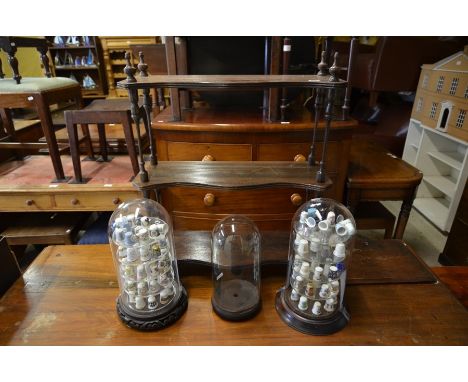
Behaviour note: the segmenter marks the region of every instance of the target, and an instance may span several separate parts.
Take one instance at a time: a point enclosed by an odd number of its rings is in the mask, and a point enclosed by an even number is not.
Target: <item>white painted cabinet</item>
[[[423,172],[423,178],[413,205],[420,212],[437,227],[443,231],[450,231],[465,185],[468,173],[467,154],[468,143],[439,131],[423,125],[418,121],[411,118],[403,155],[403,159]]]

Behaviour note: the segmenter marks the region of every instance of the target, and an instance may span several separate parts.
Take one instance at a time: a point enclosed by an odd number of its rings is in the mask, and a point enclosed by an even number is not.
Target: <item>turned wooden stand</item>
[[[197,162],[187,166],[187,162],[172,162],[168,165],[158,164],[156,150],[152,142],[151,152],[150,171],[146,169],[142,153],[140,152],[139,179],[134,183],[138,189],[142,190],[145,196],[149,196],[151,191],[158,191],[163,187],[185,184],[213,188],[236,189],[251,189],[265,187],[301,187],[314,191],[319,195],[332,184],[326,176],[326,158],[328,137],[331,123],[336,90],[347,86],[347,82],[338,78],[339,70],[336,64],[337,55],[328,75],[325,62],[319,64],[320,72],[316,75],[160,75],[148,76],[145,70],[141,70],[138,80],[135,76],[136,70],[130,63],[130,55],[127,53],[126,80],[118,83],[118,87],[127,89],[130,99],[132,116],[138,132],[141,122],[148,126],[151,119],[151,99],[150,90],[156,88],[167,88],[179,90],[202,89],[262,89],[298,87],[314,89],[316,94],[316,128],[322,104],[326,104],[324,116],[326,123],[323,140],[321,161],[317,167],[315,161],[315,128],[308,163],[295,167],[289,163],[279,162],[232,162],[228,164],[212,163],[206,166]],[[143,106],[139,105],[138,90],[143,91]]]

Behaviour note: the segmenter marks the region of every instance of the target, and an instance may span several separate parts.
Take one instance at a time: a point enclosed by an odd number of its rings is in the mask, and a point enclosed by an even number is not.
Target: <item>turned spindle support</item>
[[[289,71],[289,66],[291,50],[291,40],[286,36],[283,41],[283,51],[282,74],[287,75]],[[285,122],[287,120],[286,116],[287,110],[289,106],[287,96],[287,88],[282,88],[282,93],[280,109],[280,118],[281,122]]]
[[[128,93],[131,105],[131,115],[134,122],[136,126],[138,147],[139,161],[139,174],[141,182],[148,182],[149,178],[148,173],[145,168],[145,160],[144,162],[142,143],[140,127],[141,111],[138,102],[139,102],[138,95],[138,90],[129,88]],[[136,70],[133,66],[131,62],[131,57],[129,52],[125,53],[126,65],[123,72],[127,75],[126,81],[130,83],[138,82],[135,77]]]
[[[145,117],[144,121],[150,144],[150,165],[157,165],[157,157],[154,138],[151,126],[152,102],[152,98],[150,93],[150,89],[145,88],[147,89],[143,89],[143,106],[145,113]],[[140,50],[139,55],[139,61],[138,68],[141,77],[148,77],[148,65],[144,61],[144,54]]]
[[[323,100],[324,90],[317,88],[316,91],[314,109],[315,107],[314,120],[314,124],[312,142],[311,149],[310,153],[308,157],[308,164],[311,166],[315,165],[315,156],[316,133],[321,114],[323,107]],[[318,70],[317,76],[324,77],[328,75],[327,70],[328,66],[326,62],[326,52],[322,50],[321,60],[318,66],[319,72]]]
[[[343,120],[347,120],[349,118],[350,108],[350,101],[352,88],[351,84],[351,80],[354,63],[358,48],[358,41],[357,37],[352,37],[350,44],[349,56],[347,72],[347,83],[343,106],[342,107],[342,116]]]
[[[15,55],[17,51],[16,44],[15,46],[13,41],[7,50],[8,60],[8,61],[13,72],[13,78],[16,82],[19,85],[22,78],[20,74],[19,75],[18,65],[18,61]]]
[[[326,123],[323,141],[322,155],[319,169],[317,172],[316,178],[317,182],[322,183],[324,182],[326,177],[325,172],[327,152],[328,141],[331,124],[333,117],[333,111],[335,99],[336,90],[333,88],[328,89],[327,105],[325,111],[325,116],[324,116]],[[339,75],[340,69],[337,65],[338,55],[337,51],[334,56],[334,60],[333,64],[329,70],[330,75],[329,80],[331,82],[335,82],[339,81]]]
[[[51,74],[49,59],[47,55],[48,49],[48,47],[46,46],[41,46],[43,47],[38,47],[37,50],[40,54],[41,61],[44,67],[45,76],[48,78],[51,78],[52,76],[52,72]]]

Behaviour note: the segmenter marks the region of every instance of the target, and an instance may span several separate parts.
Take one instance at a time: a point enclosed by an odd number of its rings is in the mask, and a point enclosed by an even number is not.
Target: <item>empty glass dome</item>
[[[261,306],[260,287],[260,265],[261,235],[255,223],[246,217],[239,215],[231,215],[218,222],[212,232],[212,271],[214,289],[212,299],[212,305],[216,313],[223,318],[229,320],[243,320],[254,316],[259,310]]]
[[[109,240],[118,277],[120,292],[117,302],[118,312],[122,319],[131,326],[125,317],[130,317],[138,329],[159,329],[157,321],[151,325],[146,322],[167,315],[187,303],[186,293],[179,280],[176,257],[173,241],[173,232],[170,218],[166,210],[158,203],[149,199],[139,199],[122,203],[111,216],[108,227]],[[140,327],[142,322],[147,324]]]
[[[349,318],[344,305],[344,298],[347,272],[350,256],[354,246],[354,236],[356,232],[356,226],[353,216],[345,206],[330,199],[318,198],[307,202],[298,209],[293,219],[291,229],[287,279],[286,284],[277,295],[276,307],[281,317],[290,325],[302,331],[314,334],[328,334],[338,330],[345,326]]]

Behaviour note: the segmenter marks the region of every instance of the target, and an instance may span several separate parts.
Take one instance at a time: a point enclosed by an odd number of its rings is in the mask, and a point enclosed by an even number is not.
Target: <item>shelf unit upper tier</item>
[[[190,89],[208,89],[213,88],[223,89],[234,88],[238,89],[253,88],[281,88],[288,87],[311,88],[346,88],[347,82],[343,80],[332,81],[332,76],[304,75],[152,75],[145,77],[138,76],[133,80],[128,79],[118,82],[118,88],[129,89],[167,88]]]

